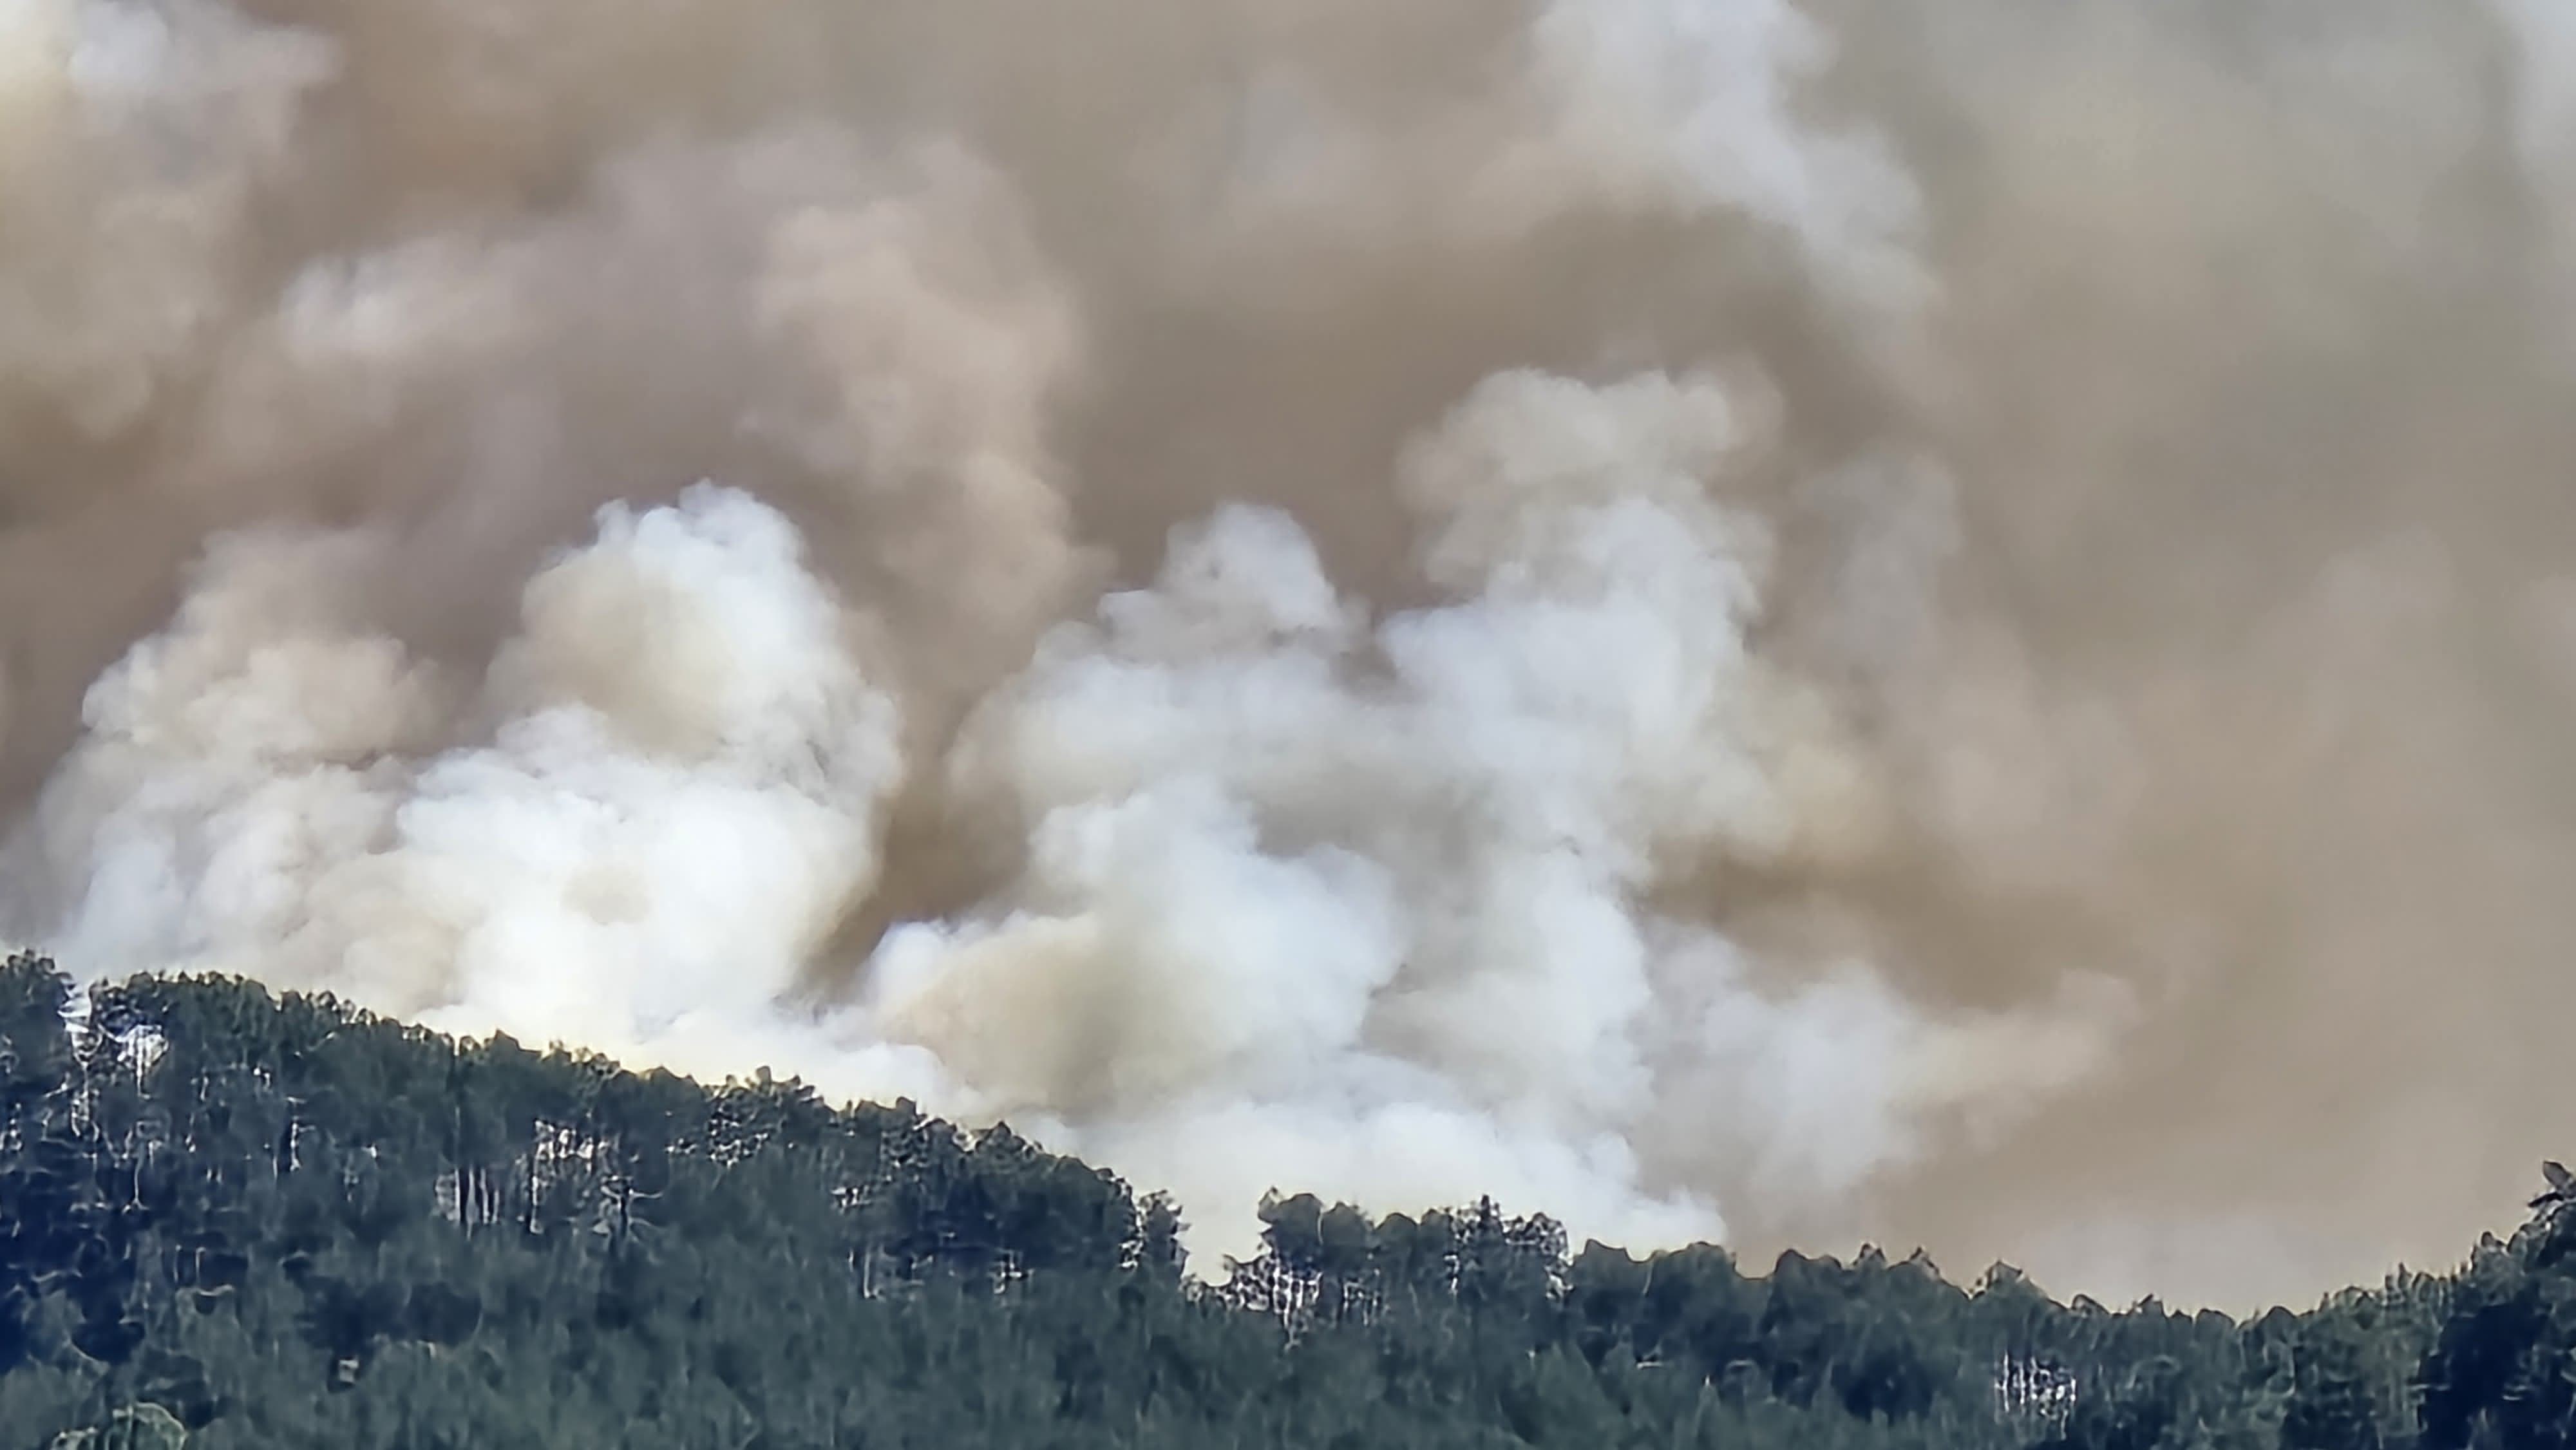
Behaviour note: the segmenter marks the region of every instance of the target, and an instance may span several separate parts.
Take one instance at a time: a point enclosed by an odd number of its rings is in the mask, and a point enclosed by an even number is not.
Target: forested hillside
[[[902,1104],[835,1109],[791,1081],[704,1086],[510,1042],[462,1045],[334,1003],[222,980],[140,979],[78,997],[50,962],[21,956],[0,969],[0,1446],[79,1447],[791,1450],[855,1447],[1582,1447],[2051,1447],[2093,1450],[2576,1445],[2576,1224],[2549,1207],[2509,1244],[2487,1242],[2456,1276],[2410,1275],[2257,1321],[2052,1301],[2006,1268],[1961,1289],[1920,1260],[1785,1258],[1756,1276],[1713,1247],[1637,1259],[1491,1205],[1378,1221],[1301,1196],[1267,1204],[1268,1250],[1257,1262],[1186,1270],[1170,1204],[1000,1130],[969,1135]]]

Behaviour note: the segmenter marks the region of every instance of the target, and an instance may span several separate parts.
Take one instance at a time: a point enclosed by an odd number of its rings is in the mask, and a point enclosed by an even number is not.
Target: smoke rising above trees
[[[2571,53],[2548,6],[1969,4],[1905,17],[1839,0],[1001,5],[660,4],[611,17],[572,3],[0,0],[0,930],[89,975],[209,967],[336,993],[446,1029],[565,1041],[711,1076],[760,1066],[1027,1132],[1183,1196],[1210,1250],[1241,1250],[1274,1183],[1393,1212],[1492,1196],[1629,1243],[1915,1241],[2113,1296],[2294,1297],[2472,1237],[2547,1149],[2576,805],[2559,742],[2576,699],[2567,502]]]

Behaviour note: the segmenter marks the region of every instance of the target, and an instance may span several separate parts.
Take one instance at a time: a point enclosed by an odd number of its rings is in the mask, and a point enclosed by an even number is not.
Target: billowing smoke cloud
[[[1255,1198],[1275,1184],[1406,1210],[1487,1193],[1631,1244],[1924,1242],[1956,1269],[2009,1255],[2058,1288],[2247,1304],[2444,1257],[2504,1215],[2549,1136],[2576,927],[2576,777],[2561,746],[2576,699],[2570,385],[2576,382],[2576,38],[2549,4],[1972,2],[1913,13],[1837,0],[1110,0],[1068,7],[342,0],[0,0],[0,927],[88,974],[211,968],[337,992],[450,1029],[564,1040],[715,1076],[761,1066],[1025,1129],[1185,1197],[1202,1251],[1241,1251]]]
[[[1959,1102],[1985,1103],[2081,1068],[2101,1020],[1929,1022],[1856,966],[1765,991],[1711,926],[1646,906],[1657,875],[1684,861],[1825,867],[1867,851],[1881,802],[1828,712],[1746,649],[1770,549],[1765,529],[1714,497],[1744,428],[1723,389],[1651,375],[1600,390],[1524,373],[1493,378],[1408,456],[1399,492],[1427,517],[1423,574],[1455,600],[1364,625],[1286,515],[1231,507],[1179,534],[1155,588],[1108,597],[1096,623],[1060,630],[971,723],[954,756],[960,798],[1029,819],[1030,859],[1005,897],[963,923],[908,927],[886,940],[870,990],[886,1032],[929,1045],[1001,1110],[1064,1110],[1111,1155],[1216,1201],[1283,1169],[1322,1190],[1367,1199],[1392,1178],[1409,1201],[1479,1182],[1507,1184],[1603,1229],[1652,1240],[1718,1223],[1690,1190],[1642,1201],[1636,1137],[1689,1097],[1687,1121],[1666,1125],[1767,1202],[1826,1202],[1915,1150],[1919,1114]],[[1968,1039],[1989,1031],[2003,1051],[1978,1065]]]
[[[479,691],[461,690],[370,626],[366,580],[382,563],[362,537],[232,536],[210,557],[173,628],[136,648],[89,693],[84,743],[62,764],[17,866],[42,897],[71,902],[56,947],[94,970],[198,969],[334,990],[462,1030],[580,1035],[597,1047],[715,1072],[774,1047],[759,1038],[848,895],[873,882],[880,803],[900,774],[894,709],[852,660],[840,605],[802,566],[786,520],[743,495],[703,489],[641,517],[612,506],[595,543],[548,566],[527,585],[521,631],[502,647]]]

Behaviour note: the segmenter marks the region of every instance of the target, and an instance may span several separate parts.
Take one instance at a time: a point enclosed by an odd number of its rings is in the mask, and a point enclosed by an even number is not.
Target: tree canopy
[[[80,1450],[344,1447],[797,1450],[916,1446],[1677,1450],[2369,1450],[2576,1446],[2576,1209],[2549,1193],[2512,1242],[2489,1240],[2453,1275],[2409,1274],[2256,1320],[2051,1300],[2006,1266],[1961,1287],[1923,1259],[1783,1257],[1759,1274],[1713,1246],[1635,1257],[1490,1202],[1383,1220],[1302,1194],[1265,1201],[1263,1252],[1202,1277],[1183,1263],[1175,1205],[997,1127],[971,1134],[904,1103],[840,1107],[768,1074],[715,1087],[502,1039],[464,1044],[336,1003],[225,979],[140,978],[78,994],[51,962],[21,955],[0,966],[0,1443]]]

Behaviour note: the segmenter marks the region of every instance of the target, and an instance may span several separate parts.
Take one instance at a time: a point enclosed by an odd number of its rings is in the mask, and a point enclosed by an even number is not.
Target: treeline
[[[1185,1271],[1172,1204],[999,1130],[969,1135],[903,1104],[835,1109],[795,1082],[700,1084],[501,1040],[465,1045],[334,1003],[227,980],[140,979],[78,996],[50,962],[19,956],[0,966],[0,1447],[456,1450],[832,1450],[979,1447],[1400,1450],[1810,1450],[2384,1450],[2576,1446],[2576,1225],[2554,1207],[2450,1276],[2410,1275],[2257,1321],[2052,1301],[2007,1268],[1964,1290],[1919,1260],[1784,1258],[1756,1277],[1715,1247],[1633,1258],[1491,1205],[1380,1221],[1303,1196],[1265,1204],[1265,1252],[1203,1279]]]

